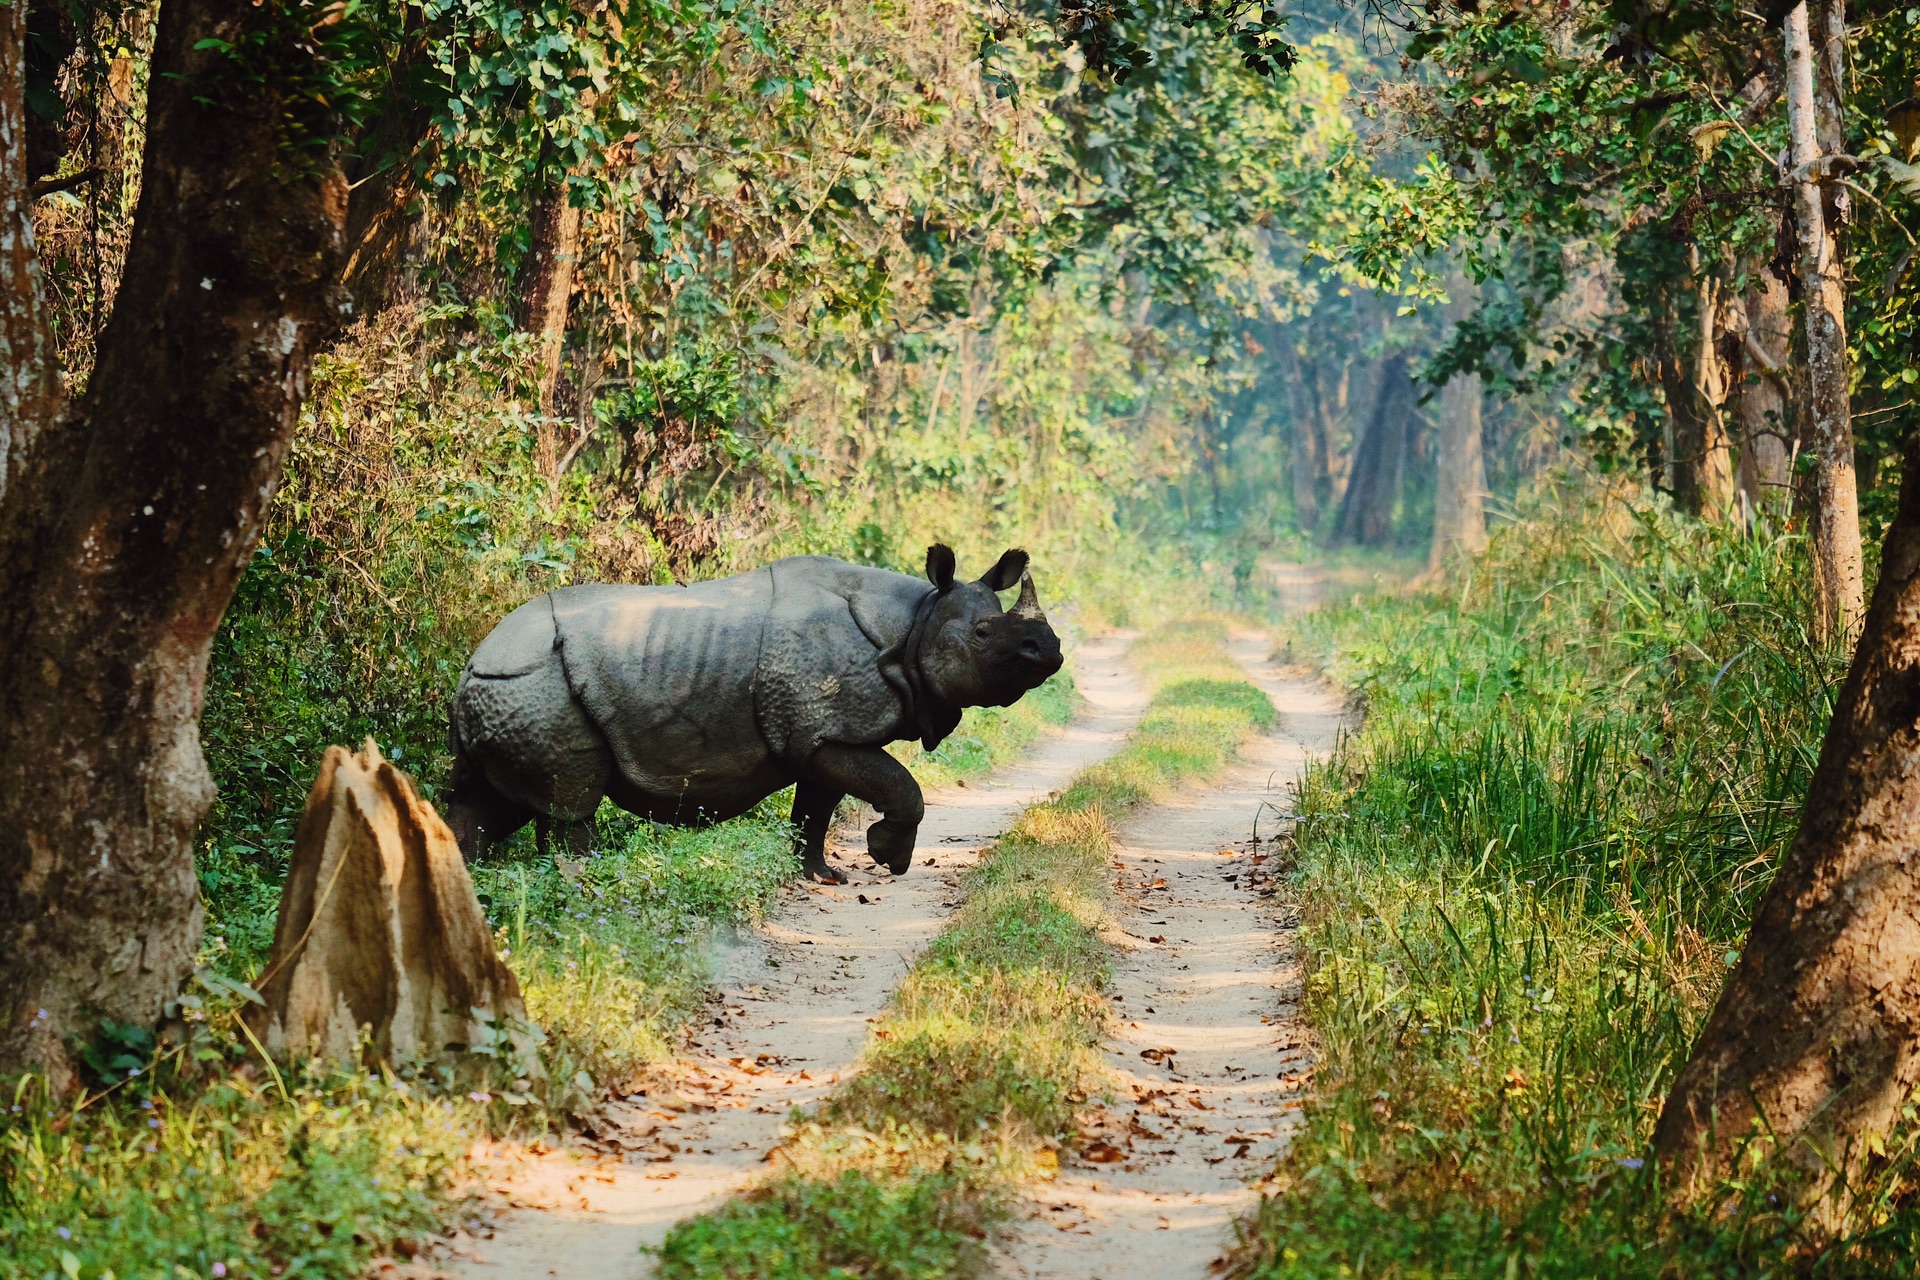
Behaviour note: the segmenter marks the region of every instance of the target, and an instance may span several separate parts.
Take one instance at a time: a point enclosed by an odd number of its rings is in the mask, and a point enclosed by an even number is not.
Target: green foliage
[[[553,495],[535,467],[524,393],[527,350],[523,339],[462,340],[454,327],[465,314],[442,308],[386,315],[354,345],[322,358],[316,371],[309,429],[301,434],[263,536],[215,644],[202,737],[221,796],[202,832],[199,872],[215,928],[245,972],[269,946],[278,887],[308,786],[325,747],[374,737],[387,757],[419,779],[429,800],[446,773],[446,701],[472,648],[498,618],[539,590],[560,584],[588,548],[589,507],[575,494]]]
[[[480,1108],[465,1098],[389,1077],[316,1073],[271,1083],[239,1060],[248,1052],[231,1025],[231,1008],[213,1012],[217,1033],[196,1038],[195,1054],[148,1059],[147,1070],[116,1073],[139,1086],[51,1105],[29,1083],[11,1093],[0,1129],[0,1276],[10,1280],[106,1280],[289,1276],[348,1280],[398,1240],[411,1244],[437,1230]]]
[[[850,1280],[853,1276],[890,1280],[957,1280],[983,1272],[985,1230],[999,1215],[997,1203],[978,1194],[977,1178],[963,1168],[904,1174],[858,1167],[839,1169],[837,1176],[809,1177],[796,1172],[778,1176],[709,1216],[693,1219],[672,1231],[660,1249],[657,1274],[663,1280]]]
[[[1304,1131],[1279,1169],[1280,1187],[1249,1224],[1238,1275],[1886,1275],[1915,1236],[1908,1203],[1915,1134],[1902,1132],[1841,1243],[1826,1243],[1773,1201],[1764,1169],[1707,1198],[1699,1215],[1669,1216],[1645,1144],[1667,1090],[1742,944],[1752,909],[1793,832],[1844,657],[1807,639],[1804,547],[1770,528],[1744,534],[1571,499],[1571,510],[1540,508],[1498,536],[1488,559],[1429,591],[1338,609],[1310,626],[1309,639],[1366,701],[1366,727],[1305,781],[1294,839],[1310,1014],[1324,1051]]]
[[[1415,294],[1442,297],[1441,282],[1422,261],[1458,251],[1476,281],[1502,281],[1501,302],[1460,327],[1430,375],[1435,381],[1471,369],[1514,391],[1564,394],[1565,435],[1609,463],[1658,461],[1667,412],[1655,363],[1696,320],[1687,314],[1703,280],[1743,295],[1789,243],[1788,193],[1775,164],[1787,144],[1778,14],[1716,1],[1656,12],[1596,1],[1549,9],[1521,4],[1431,6],[1412,16],[1406,54],[1430,73],[1394,89],[1397,113],[1434,151],[1410,178],[1377,173],[1365,184],[1364,215],[1326,249],[1371,282],[1398,283],[1410,272]],[[1917,12],[1903,6],[1868,6],[1851,10],[1844,151],[1868,160],[1838,200],[1853,203],[1848,230],[1850,354],[1861,372],[1854,389],[1870,483],[1881,464],[1897,467],[1901,443],[1913,428],[1914,324],[1912,194],[1899,186],[1889,112],[1914,84]],[[1597,310],[1566,297],[1600,263],[1618,279],[1621,305]],[[1868,508],[1890,508],[1892,484]]]

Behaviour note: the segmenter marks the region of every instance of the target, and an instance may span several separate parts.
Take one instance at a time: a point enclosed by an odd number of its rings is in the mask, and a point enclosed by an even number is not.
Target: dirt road
[[[488,1168],[496,1193],[514,1206],[452,1271],[471,1280],[636,1280],[650,1269],[640,1247],[659,1242],[673,1223],[714,1206],[752,1177],[777,1141],[790,1107],[812,1105],[852,1066],[876,1017],[915,953],[937,932],[955,901],[954,881],[1025,807],[1061,787],[1077,770],[1119,748],[1146,701],[1142,687],[1122,662],[1126,638],[1110,637],[1084,644],[1076,653],[1076,679],[1085,702],[1082,716],[1018,763],[977,783],[930,793],[914,869],[898,881],[871,866],[856,831],[835,858],[854,880],[844,887],[796,886],[764,926],[743,933],[716,957],[719,999],[670,1078],[608,1108],[590,1143],[599,1150],[536,1154],[504,1147],[491,1152]]]
[[[1033,1187],[1027,1222],[998,1258],[1000,1273],[1023,1280],[1177,1280],[1203,1277],[1225,1243],[1231,1221],[1255,1202],[1249,1180],[1285,1148],[1312,1067],[1298,1013],[1299,975],[1283,900],[1271,894],[1265,840],[1289,806],[1288,786],[1309,758],[1330,750],[1341,721],[1341,700],[1313,678],[1269,664],[1262,636],[1238,635],[1233,654],[1280,709],[1276,730],[1244,748],[1242,762],[1218,786],[1197,789],[1142,811],[1120,827],[1115,876],[1130,945],[1116,965],[1113,993],[1118,1033],[1108,1044],[1108,1062],[1120,1083],[1091,1143],[1051,1181]],[[1251,841],[1257,820],[1263,841]]]

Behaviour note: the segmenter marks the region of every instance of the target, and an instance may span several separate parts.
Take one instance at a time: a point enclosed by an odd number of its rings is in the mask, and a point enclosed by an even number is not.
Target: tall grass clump
[[[145,1029],[124,1028],[88,1053],[89,1086],[76,1098],[48,1099],[32,1076],[13,1083],[0,1099],[0,1280],[204,1280],[208,1277],[350,1280],[381,1252],[410,1256],[440,1229],[459,1193],[465,1151],[487,1122],[486,1098],[429,1078],[338,1071],[317,1063],[304,1070],[264,1071],[237,1030],[237,1000],[230,985],[217,980],[182,997],[172,1031],[159,1041]]]
[[[1311,1017],[1323,1051],[1306,1128],[1277,1172],[1278,1190],[1245,1225],[1234,1268],[1242,1277],[1868,1275],[1912,1268],[1911,1135],[1890,1146],[1887,1174],[1849,1241],[1821,1243],[1771,1195],[1762,1174],[1729,1185],[1697,1215],[1667,1213],[1645,1145],[1666,1093],[1742,945],[1750,915],[1793,834],[1845,655],[1812,642],[1800,539],[1765,524],[1744,532],[1596,502],[1541,507],[1497,536],[1488,555],[1427,590],[1331,610],[1309,622],[1302,637],[1366,703],[1365,727],[1304,781],[1294,841]]]
[[[1108,1019],[1111,824],[1132,808],[1183,782],[1219,771],[1247,736],[1273,723],[1273,705],[1243,675],[1227,651],[1225,626],[1211,621],[1163,627],[1136,644],[1133,654],[1157,692],[1123,750],[1079,774],[1057,799],[1030,807],[962,880],[963,904],[903,980],[863,1055],[860,1070],[782,1146],[777,1173],[714,1213],[676,1226],[661,1248],[661,1280],[821,1279],[853,1275],[929,1280],[977,1274],[986,1266],[984,1243],[1016,1182],[1058,1167],[1054,1151],[1072,1134],[1075,1109],[1103,1086],[1099,1047]]]

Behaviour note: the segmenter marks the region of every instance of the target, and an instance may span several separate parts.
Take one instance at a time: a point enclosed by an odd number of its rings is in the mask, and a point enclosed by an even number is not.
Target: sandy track
[[[1031,1188],[1028,1218],[997,1259],[1002,1274],[1024,1280],[1174,1280],[1203,1277],[1227,1241],[1231,1221],[1251,1207],[1258,1193],[1248,1183],[1286,1148],[1311,1071],[1290,923],[1267,888],[1265,841],[1291,803],[1287,787],[1309,759],[1331,749],[1343,715],[1339,698],[1308,674],[1270,665],[1263,637],[1247,634],[1234,637],[1233,653],[1282,713],[1274,733],[1247,744],[1240,763],[1218,786],[1199,788],[1138,813],[1121,826],[1114,864],[1121,922],[1131,941],[1116,965],[1113,988],[1117,1033],[1107,1046],[1108,1062],[1120,1082],[1114,1103],[1093,1115],[1095,1137],[1053,1180]],[[1263,842],[1250,841],[1257,817]]]
[[[916,954],[938,931],[956,900],[955,880],[1025,807],[1060,788],[1077,770],[1117,749],[1144,707],[1145,692],[1123,663],[1125,637],[1108,637],[1083,645],[1074,656],[1083,714],[1024,759],[982,781],[930,793],[913,871],[896,881],[868,862],[860,830],[836,840],[836,859],[854,880],[846,886],[794,886],[767,922],[723,947],[714,967],[719,998],[673,1065],[637,1083],[644,1090],[607,1105],[586,1141],[544,1155],[504,1146],[488,1151],[485,1168],[494,1194],[503,1206],[490,1239],[478,1242],[451,1271],[470,1280],[636,1280],[651,1269],[640,1247],[658,1243],[676,1221],[712,1208],[750,1179],[779,1138],[790,1107],[813,1105],[854,1064],[872,1021]]]

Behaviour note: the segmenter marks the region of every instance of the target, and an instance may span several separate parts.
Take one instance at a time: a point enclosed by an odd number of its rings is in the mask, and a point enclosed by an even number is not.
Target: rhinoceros
[[[837,804],[850,793],[883,815],[866,832],[869,855],[896,875],[907,872],[924,806],[919,783],[883,747],[896,740],[917,739],[930,751],[955,729],[965,706],[1009,706],[1062,667],[1060,643],[1041,610],[1025,551],[1010,550],[978,581],[956,583],[954,552],[937,544],[927,551],[927,579],[817,556],[792,557],[742,574],[687,586],[582,585],[555,590],[514,610],[478,647],[461,675],[449,716],[453,762],[447,818],[469,860],[533,820],[543,848],[551,832],[584,856],[602,797],[643,818],[672,825],[702,825],[735,817],[786,786],[795,785],[792,819],[805,873],[818,880],[846,881],[825,859],[825,835]],[[995,595],[1018,584],[1021,595],[1010,610]]]

